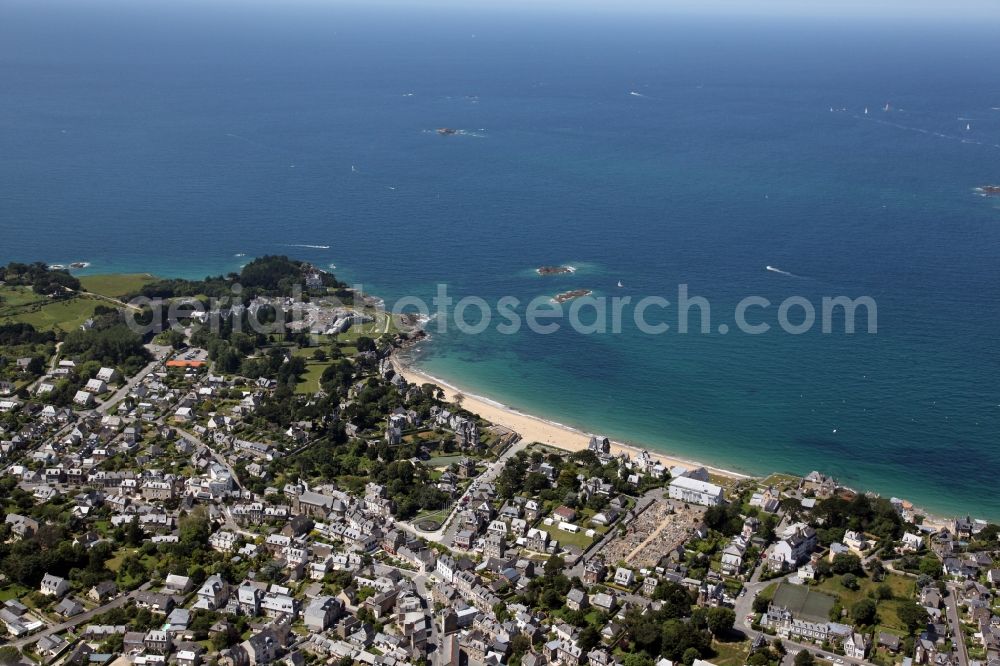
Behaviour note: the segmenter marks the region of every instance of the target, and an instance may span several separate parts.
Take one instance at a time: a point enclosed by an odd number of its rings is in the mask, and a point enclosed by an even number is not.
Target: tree
[[[941,563],[932,554],[921,558],[919,565],[919,571],[923,574],[930,576],[936,579],[940,577],[941,573]]]
[[[126,532],[126,541],[129,546],[136,547],[140,546],[145,539],[145,534],[139,523],[138,515],[135,515],[129,523]]]
[[[22,655],[19,649],[12,646],[4,646],[0,648],[0,665],[5,666],[12,666],[20,662]]]
[[[894,596],[892,589],[889,585],[883,583],[876,588],[876,596],[878,600],[891,600]]]
[[[206,544],[211,533],[207,510],[202,506],[198,506],[188,515],[180,519],[179,524],[179,539],[180,543],[189,548]]]
[[[653,666],[653,660],[646,654],[639,652],[633,652],[625,656],[623,660],[623,666]]]
[[[682,661],[686,666],[690,666],[700,657],[700,653],[697,648],[692,647],[685,650],[683,654]]]
[[[734,610],[724,607],[711,608],[707,612],[707,622],[708,628],[715,637],[721,636],[732,630],[735,620],[735,614]]]
[[[850,614],[853,620],[856,625],[871,625],[875,624],[877,612],[876,605],[871,599],[862,599],[851,606]]]
[[[556,555],[549,558],[544,565],[544,572],[546,576],[555,576],[561,573],[565,566],[565,562],[563,558]]]
[[[914,601],[910,600],[906,600],[900,604],[897,610],[897,615],[906,627],[911,635],[924,628],[927,624],[929,616],[926,610]]]
[[[875,559],[871,566],[871,578],[875,581],[880,581],[884,580],[885,576],[885,569],[883,564],[881,560]]]
[[[787,654],[787,651],[783,644],[780,638],[775,638],[772,642],[771,648],[777,655],[784,656]]]
[[[502,623],[510,619],[510,615],[506,605],[501,602],[494,605],[492,609],[497,620],[497,621]]]
[[[511,657],[525,655],[531,648],[531,639],[525,634],[517,633],[511,640],[510,646],[512,655]]]
[[[842,576],[841,583],[846,589],[855,590],[859,589],[859,585],[858,583],[857,576],[851,573],[847,573]]]
[[[592,625],[583,629],[580,634],[577,643],[578,647],[585,653],[589,652],[601,643],[601,633]]]
[[[813,655],[810,651],[803,649],[796,654],[794,660],[795,666],[813,666],[815,663],[815,659]]]
[[[852,553],[839,553],[834,558],[832,564],[833,573],[838,574],[847,574],[849,573],[857,575],[863,573],[861,561],[859,557]]]
[[[756,613],[763,613],[767,612],[771,600],[763,596],[759,595],[753,599],[753,611]]]

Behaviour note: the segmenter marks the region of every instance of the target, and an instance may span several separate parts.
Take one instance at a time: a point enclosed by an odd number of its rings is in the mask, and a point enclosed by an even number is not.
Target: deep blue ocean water
[[[314,261],[388,299],[431,295],[442,281],[454,296],[531,298],[583,287],[605,296],[658,294],[674,301],[679,282],[711,301],[714,322],[732,322],[733,306],[743,297],[873,296],[878,303],[878,334],[643,335],[627,324],[622,335],[436,334],[419,361],[430,373],[524,411],[706,462],[753,473],[827,471],[850,485],[905,497],[932,510],[1000,518],[998,346],[1000,266],[1000,200],[975,196],[974,187],[1000,180],[1000,82],[990,71],[1000,59],[996,25],[823,22],[486,10],[367,9],[353,6],[126,3],[42,3],[7,0],[0,13],[0,260],[91,261],[91,272],[142,271],[191,277],[237,269],[246,256],[280,252]],[[532,270],[547,263],[578,266],[575,275],[540,278]],[[468,133],[444,138],[433,130],[445,125]],[[798,277],[764,270],[770,264]]]

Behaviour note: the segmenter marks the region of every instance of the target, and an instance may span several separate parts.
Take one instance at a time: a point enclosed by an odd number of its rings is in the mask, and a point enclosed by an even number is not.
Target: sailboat
[[[617,284],[618,287],[621,288],[624,286],[621,280],[619,280]]]
[[[970,131],[971,130],[971,126],[968,122],[966,126],[966,131]]]
[[[865,107],[864,114],[865,115],[869,115],[869,111],[868,107]]]
[[[884,107],[883,110],[885,112],[889,112],[890,110],[890,104],[887,102]]]

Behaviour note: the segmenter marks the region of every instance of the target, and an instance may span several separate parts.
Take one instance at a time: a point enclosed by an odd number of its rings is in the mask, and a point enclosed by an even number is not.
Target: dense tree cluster
[[[631,609],[626,613],[625,622],[626,637],[634,650],[643,652],[651,657],[662,656],[674,661],[691,664],[695,659],[709,657],[712,653],[712,627],[723,633],[733,626],[730,617],[718,614],[710,620],[709,613],[706,609],[693,607],[694,600],[690,592],[680,585],[664,581],[657,586],[654,597],[664,603],[658,611],[644,612],[640,609]]]
[[[31,287],[38,294],[58,296],[72,290],[80,290],[80,281],[65,270],[50,270],[46,264],[41,262],[36,262],[28,264],[12,262],[5,266],[0,266],[0,282],[5,282],[10,285]]]
[[[842,530],[851,530],[869,533],[877,536],[879,540],[888,543],[901,537],[903,532],[904,522],[892,504],[887,498],[871,498],[863,494],[858,494],[850,501],[839,497],[833,497],[817,502],[813,514],[814,520],[825,528],[818,533],[821,543],[829,543],[824,539],[843,535]]]
[[[120,313],[112,311],[95,318],[93,327],[86,330],[75,330],[67,334],[61,350],[62,355],[84,362],[91,361],[107,366],[121,367],[127,375],[135,374],[149,361],[150,355],[143,345],[143,338],[128,327]]]
[[[302,286],[306,275],[316,272],[324,288],[341,288],[346,286],[329,273],[317,270],[309,263],[282,256],[269,255],[257,258],[245,265],[239,273],[209,277],[202,280],[168,279],[158,280],[143,286],[137,294],[151,298],[197,297],[222,298],[233,298],[233,286],[239,284],[244,288],[241,297],[245,302],[257,295],[291,295],[295,285]]]
[[[6,324],[0,324],[0,346],[5,347],[23,345],[48,344],[55,341],[55,336],[53,332],[49,331],[37,331],[31,324],[25,323],[8,323]]]

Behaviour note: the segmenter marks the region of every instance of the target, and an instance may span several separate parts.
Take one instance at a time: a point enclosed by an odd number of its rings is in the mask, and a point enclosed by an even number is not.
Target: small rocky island
[[[536,269],[537,273],[542,276],[549,275],[554,275],[572,273],[576,270],[570,266],[543,266]]]
[[[557,303],[563,303],[578,298],[591,295],[593,290],[583,289],[578,289],[561,293],[555,296],[553,300]]]

